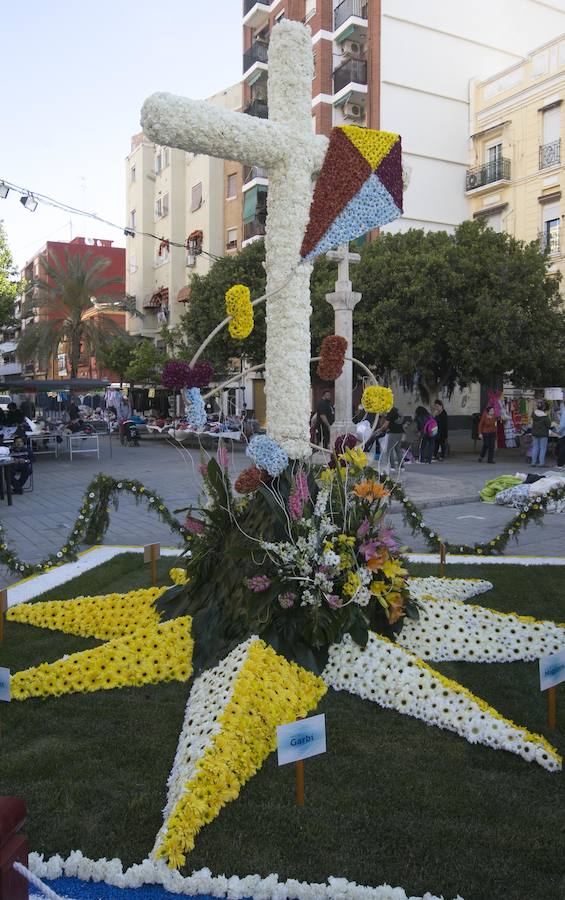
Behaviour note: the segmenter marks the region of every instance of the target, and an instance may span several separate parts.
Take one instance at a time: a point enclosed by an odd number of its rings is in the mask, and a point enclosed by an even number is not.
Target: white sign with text
[[[10,691],[10,671],[8,668],[4,668],[0,667],[0,701],[5,701],[10,702],[11,698]]]
[[[555,686],[565,680],[565,648],[557,653],[544,657],[539,660],[540,676],[540,690],[543,691]]]
[[[308,758],[326,752],[326,740],[325,715],[322,714],[277,727],[277,740],[278,766]]]

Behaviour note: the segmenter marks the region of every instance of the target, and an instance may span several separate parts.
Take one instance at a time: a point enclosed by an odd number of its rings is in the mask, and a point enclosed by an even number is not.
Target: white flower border
[[[344,690],[388,708],[456,733],[471,743],[481,743],[494,749],[504,749],[522,756],[525,760],[534,761],[551,772],[561,770],[561,757],[543,738],[533,735],[501,716],[492,708],[461,686],[436,672],[398,644],[371,633],[366,647],[362,649],[347,634],[340,644],[330,648],[329,660],[322,677],[327,685],[337,690]]]
[[[58,855],[44,861],[43,855],[32,852],[29,856],[29,870],[39,878],[51,880],[62,876],[75,877],[85,881],[101,882],[121,888],[136,888],[151,884],[160,885],[172,893],[193,896],[202,894],[232,900],[247,898],[254,900],[444,900],[428,892],[421,897],[408,896],[402,888],[385,885],[374,887],[361,886],[344,878],[329,877],[325,884],[303,882],[293,879],[280,882],[277,874],[272,874],[264,878],[257,874],[240,877],[213,876],[208,868],[194,872],[188,877],[181,876],[177,870],[169,869],[163,861],[155,862],[148,859],[124,871],[120,859],[102,859],[95,861],[87,858],[79,851],[74,851],[65,859]],[[459,895],[454,900],[464,900]]]

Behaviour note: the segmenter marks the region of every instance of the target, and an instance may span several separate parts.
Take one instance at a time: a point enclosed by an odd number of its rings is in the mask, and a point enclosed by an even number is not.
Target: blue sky
[[[94,0],[93,4],[83,0],[21,0],[5,4],[2,16],[2,48],[0,54],[0,79],[4,94],[0,148],[0,178],[98,214],[116,223],[125,223],[124,159],[129,151],[131,135],[139,131],[139,110],[145,97],[158,89],[202,99],[238,81],[242,77],[241,0]],[[17,265],[22,265],[48,240],[69,240],[69,215],[39,204],[35,214],[25,210],[13,192],[0,203],[0,212]],[[76,217],[72,221],[72,236],[109,237],[123,247],[122,233]]]

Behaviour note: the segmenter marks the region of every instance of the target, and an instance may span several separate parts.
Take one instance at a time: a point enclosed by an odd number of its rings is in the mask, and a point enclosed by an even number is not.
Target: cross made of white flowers
[[[321,168],[329,143],[328,138],[313,133],[311,103],[313,60],[311,37],[308,29],[295,21],[283,21],[273,28],[269,48],[268,119],[260,119],[234,111],[219,109],[204,101],[195,101],[165,93],[155,93],[144,102],[141,117],[142,130],[155,142],[166,146],[263,167],[269,172],[268,213],[265,238],[267,285],[266,321],[267,325],[265,388],[267,400],[267,431],[293,459],[304,458],[310,454],[309,423],[311,410],[310,389],[310,265],[301,261],[300,250],[309,217],[313,177]]]

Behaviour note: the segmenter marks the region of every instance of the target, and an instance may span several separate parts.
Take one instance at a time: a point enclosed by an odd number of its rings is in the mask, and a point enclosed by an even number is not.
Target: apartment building
[[[0,375],[17,378],[30,378],[44,377],[50,379],[65,378],[69,377],[68,360],[65,346],[61,345],[48,363],[46,368],[39,365],[38,361],[22,364],[17,357],[17,340],[28,324],[45,316],[52,318],[57,311],[41,312],[34,317],[25,317],[21,314],[26,302],[37,289],[33,282],[39,279],[51,282],[43,266],[43,259],[64,261],[66,252],[81,257],[88,256],[95,259],[104,259],[110,261],[101,277],[116,279],[116,283],[108,286],[104,292],[105,298],[104,302],[93,300],[93,307],[85,314],[89,319],[108,315],[121,327],[125,326],[124,298],[125,294],[125,252],[123,248],[113,247],[113,241],[104,239],[77,237],[69,242],[59,241],[49,241],[28,260],[21,272],[21,278],[26,284],[25,293],[16,300],[16,324],[13,329],[4,331],[4,340],[0,347],[3,359],[0,369]],[[79,377],[106,377],[112,374],[101,369],[94,357],[90,358],[84,357],[80,360]]]
[[[565,33],[536,49],[520,62],[474,84],[472,90],[471,152],[472,164],[466,172],[466,192],[472,216],[483,219],[495,231],[505,231],[525,241],[539,240],[542,248],[549,250],[553,268],[565,274],[565,244],[562,239],[562,226],[565,214],[562,192],[565,188],[562,139],[565,134],[565,124],[562,106],[565,99]]]
[[[126,160],[126,196],[128,224],[126,251],[126,290],[136,312],[128,315],[127,328],[130,333],[156,339],[163,325],[177,326],[190,295],[190,281],[194,274],[205,275],[216,258],[242,247],[242,167],[238,164],[156,145],[141,134],[132,137],[130,153]],[[237,84],[211,97],[208,102],[220,107],[241,110],[241,85]]]
[[[472,78],[484,78],[501,69],[517,64],[533,45],[540,44],[565,31],[565,0],[475,0],[471,5],[445,0],[326,0],[243,0],[243,48],[244,108],[250,115],[267,116],[268,41],[271,29],[283,16],[306,22],[311,28],[315,68],[312,90],[313,128],[327,135],[333,126],[345,123],[392,131],[402,134],[404,161],[410,175],[403,218],[385,227],[394,232],[412,227],[449,231],[469,214],[464,188],[468,159],[469,83]],[[253,195],[244,205],[244,240],[252,240],[264,232],[266,180],[256,181],[255,173],[247,171],[244,191]]]

